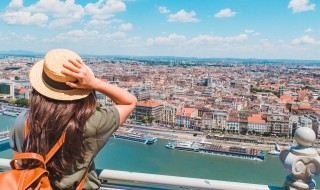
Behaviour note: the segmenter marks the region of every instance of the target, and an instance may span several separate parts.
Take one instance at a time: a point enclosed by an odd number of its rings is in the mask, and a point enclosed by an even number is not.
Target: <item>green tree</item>
[[[240,133],[244,135],[248,132],[248,128],[241,128],[241,132]]]
[[[284,133],[280,133],[276,135],[279,137],[285,137],[285,139],[288,135]]]
[[[318,96],[317,100],[320,100],[320,96]]]
[[[226,128],[223,128],[222,131],[224,133],[226,133]]]
[[[19,80],[21,78],[19,76],[15,76],[15,80]]]
[[[270,137],[271,133],[269,132],[265,132],[261,135]]]
[[[142,122],[145,123],[148,121],[148,116],[144,116],[142,119]]]
[[[142,121],[143,120],[143,116],[139,116],[137,120],[140,121]]]
[[[303,90],[308,89],[309,90],[313,90],[313,87],[307,85],[301,88]]]
[[[153,122],[155,118],[153,117],[148,117],[148,122],[151,123]]]
[[[7,102],[11,104],[16,104],[16,100],[14,99],[12,99]]]
[[[16,100],[16,103],[17,105],[27,107],[29,104],[29,100],[27,99],[20,99]]]

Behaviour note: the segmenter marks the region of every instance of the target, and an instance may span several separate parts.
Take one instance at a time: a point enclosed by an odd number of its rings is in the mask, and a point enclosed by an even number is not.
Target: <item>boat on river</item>
[[[11,117],[16,117],[21,113],[17,112],[5,111],[4,111],[3,110],[2,115],[13,116]]]
[[[117,132],[113,134],[113,137],[118,139],[131,141],[136,142],[142,143],[145,144],[154,144],[157,140],[158,139],[152,136],[148,136],[144,134],[132,133],[131,132],[127,133],[119,132]]]
[[[280,155],[281,151],[280,147],[277,143],[275,146],[275,150],[271,150],[267,153],[269,154],[274,155]]]
[[[203,142],[199,142],[185,141],[183,142],[169,142],[166,146],[166,148],[184,151],[195,152],[199,153],[230,157],[237,158],[247,159],[252,160],[263,161],[265,157],[265,153],[263,151],[259,151],[256,149],[249,148],[237,146],[233,146],[227,147],[220,144],[214,144]]]
[[[6,141],[10,139],[9,135],[9,131],[4,131],[6,132],[0,132],[0,142],[2,142]]]

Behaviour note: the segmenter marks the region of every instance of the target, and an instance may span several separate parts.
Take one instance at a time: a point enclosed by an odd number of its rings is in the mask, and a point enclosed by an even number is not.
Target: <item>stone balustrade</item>
[[[302,127],[297,129],[294,136],[296,141],[298,145],[292,147],[288,150],[283,150],[280,155],[280,159],[286,170],[290,174],[286,178],[285,185],[286,189],[293,190],[303,190],[316,189],[316,184],[312,177],[320,174],[320,157],[318,153],[312,146],[315,141],[316,137],[314,131],[307,127]]]

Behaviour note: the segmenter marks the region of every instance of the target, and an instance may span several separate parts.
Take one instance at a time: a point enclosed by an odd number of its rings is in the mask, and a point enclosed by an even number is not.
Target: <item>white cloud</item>
[[[11,23],[20,24],[25,22],[15,22],[10,19],[10,22],[5,20],[10,14],[11,18],[13,14],[17,14],[10,8],[18,8],[18,12],[22,11],[22,12],[39,17],[39,13],[47,18],[46,21],[50,19],[51,23],[47,26],[50,28],[65,27],[70,25],[76,22],[80,22],[85,15],[91,15],[91,20],[85,24],[88,26],[93,26],[97,28],[103,28],[107,25],[110,25],[112,22],[105,20],[115,16],[113,15],[118,12],[123,12],[127,9],[125,3],[121,0],[98,0],[94,3],[89,3],[84,7],[81,5],[75,3],[75,0],[39,0],[35,3],[27,7],[23,7],[23,0],[12,0],[10,4],[7,8],[7,12],[2,17],[7,23]],[[122,27],[128,27],[125,29],[129,30],[131,26],[127,25]]]
[[[124,40],[126,38],[126,34],[123,32],[122,32],[118,31],[120,32],[110,33],[104,34],[102,35],[102,39],[109,41],[115,41]]]
[[[245,29],[245,33],[249,33],[247,34],[252,33],[256,31],[249,29]]]
[[[195,37],[188,42],[192,44],[210,43],[222,43],[239,42],[243,42],[247,40],[248,39],[248,35],[246,34],[240,34],[236,36],[224,36],[226,37],[220,36],[202,35]]]
[[[97,19],[93,19],[91,20],[87,23],[87,27],[101,28],[105,28],[110,26],[112,23],[117,22],[121,22],[121,20],[114,20],[116,19],[110,20],[105,20]]]
[[[22,39],[26,41],[32,41],[36,40],[36,37],[33,36],[28,34],[29,35],[23,36],[22,35]]]
[[[73,30],[65,33],[63,33],[59,36],[65,35],[63,36],[70,37],[74,37],[89,38],[96,38],[99,34],[99,32],[98,31],[94,31],[80,30]]]
[[[245,32],[247,34],[251,34],[253,36],[259,36],[260,34],[261,33],[254,31],[256,30],[249,29],[245,29],[244,33]]]
[[[236,12],[235,12],[228,8],[224,9],[223,9],[219,11],[219,12],[214,15],[216,18],[221,18],[232,17],[236,15],[238,13]]]
[[[107,19],[113,17],[115,13],[122,12],[126,11],[126,7],[125,3],[120,0],[100,0],[96,3],[89,3],[85,6],[85,10],[86,14],[94,15],[92,17],[95,19]]]
[[[294,45],[301,44],[309,44],[316,45],[320,45],[320,41],[317,41],[317,40],[313,38],[308,35],[303,35],[305,36],[302,36],[298,38],[296,38],[292,40],[292,44],[296,44]]]
[[[77,19],[81,19],[84,15],[84,8],[80,5],[75,4],[74,0],[68,0],[64,1],[56,0],[39,0],[37,3],[23,9],[24,10],[30,12],[36,12],[53,15],[53,17],[58,18]]]
[[[168,22],[192,22],[194,23],[199,22],[199,19],[195,18],[196,14],[194,11],[189,12],[189,13],[182,9],[183,10],[181,10],[175,14],[172,14],[168,15]]]
[[[150,45],[156,44],[163,45],[180,45],[178,44],[186,41],[186,37],[182,35],[178,35],[175,33],[173,33],[167,36],[162,36],[154,38],[148,38],[147,40],[147,44]]]
[[[10,8],[19,8],[23,6],[23,0],[12,0],[8,6]]]
[[[263,46],[270,46],[270,41],[267,39],[261,39],[260,42]]]
[[[93,40],[99,38],[100,33],[97,31],[79,30],[71,30],[73,31],[64,32],[66,33],[61,33],[57,35],[51,40],[48,41],[62,42],[66,42],[69,41],[74,42],[78,42],[81,40]]]
[[[282,40],[277,40],[276,43],[278,44],[282,44],[286,41]]]
[[[164,6],[160,6],[159,5],[158,10],[161,14],[165,14],[170,13],[170,10],[166,9],[168,8]]]
[[[29,34],[25,35],[20,35],[14,32],[11,32],[10,35],[12,37],[11,40],[21,39],[25,41],[32,41],[36,40],[36,37],[33,36]]]
[[[128,31],[132,30],[133,26],[131,23],[127,23],[125,24],[121,24],[119,28],[119,30],[126,31]]]
[[[30,25],[35,25],[44,26],[45,24],[48,20],[48,16],[44,15],[46,14],[39,13],[31,14],[30,12],[22,11],[18,11],[14,12],[6,12],[0,16],[7,24],[15,25],[13,24]]]
[[[52,16],[54,18],[53,22],[49,24],[49,28],[59,27],[66,26],[72,23],[80,21],[84,14],[84,8],[80,5],[75,4],[75,0],[67,0],[63,1],[59,0],[39,0],[38,2],[27,7],[23,7],[23,0],[12,0],[7,8],[7,12],[2,15],[2,19],[9,24],[36,25],[43,25],[47,22],[49,18],[48,16]],[[12,8],[18,8],[18,11],[12,12]]]
[[[94,30],[90,31],[91,30],[72,30],[67,32],[58,34],[52,39],[48,39],[45,41],[52,42],[71,42],[75,43],[84,42],[89,43],[93,42],[93,44],[95,44],[107,41],[110,42],[115,42],[121,40],[126,40],[126,34],[123,32],[106,33],[102,33],[98,31]]]
[[[308,28],[303,32],[313,32],[315,30],[312,28]]]
[[[290,0],[288,7],[288,8],[292,8],[293,12],[294,13],[306,11],[315,10],[315,4],[310,4],[309,0]]]
[[[178,46],[182,44],[185,45],[198,45],[213,44],[217,44],[232,45],[229,43],[237,43],[246,41],[248,39],[248,35],[246,34],[241,34],[234,36],[221,36],[203,35],[199,35],[190,39],[188,39],[183,35],[179,35],[175,33],[173,33],[167,36],[161,36],[153,38],[148,38],[146,41],[147,45],[174,45]]]
[[[51,22],[48,27],[51,28],[57,28],[62,27],[71,26],[71,24],[78,21],[78,19],[71,19],[65,18],[67,19],[62,18],[64,19],[56,19]]]

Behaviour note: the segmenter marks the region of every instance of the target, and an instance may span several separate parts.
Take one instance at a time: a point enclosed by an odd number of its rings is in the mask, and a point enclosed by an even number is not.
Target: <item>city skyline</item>
[[[101,0],[91,1],[85,0],[77,1],[43,0],[37,1],[5,0],[0,2],[0,51],[6,51],[20,49],[42,53],[54,48],[65,48],[74,50],[80,54],[103,55],[163,56],[192,57],[225,58],[290,59],[320,60],[320,44],[319,27],[316,23],[319,13],[318,4],[315,0],[257,1],[252,0],[242,1],[198,1],[170,1],[166,0],[158,1],[132,0]]]

